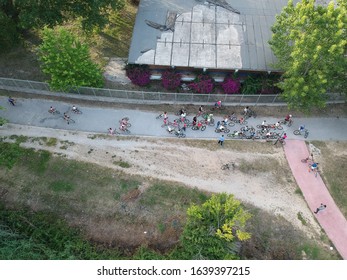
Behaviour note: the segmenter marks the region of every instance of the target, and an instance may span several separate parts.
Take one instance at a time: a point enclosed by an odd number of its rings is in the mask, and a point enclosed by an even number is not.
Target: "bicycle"
[[[222,170],[235,170],[236,166],[234,162],[230,162],[230,163],[223,164],[221,167]]]
[[[73,124],[76,122],[74,120],[69,117],[67,118],[64,116],[60,117],[69,124],[71,123]]]
[[[288,125],[286,126],[291,127],[294,121],[290,118],[288,121],[284,119],[285,120],[280,120],[280,122],[279,120],[280,124]]]
[[[283,145],[287,144],[286,143],[285,141],[282,137],[278,137],[274,143],[275,146],[278,142],[282,144]]]
[[[54,115],[56,114],[58,115],[61,113],[59,111],[55,109],[54,110],[50,110],[49,108],[48,112]]]
[[[302,163],[306,163],[310,161],[314,162],[313,155],[311,152],[310,156],[309,156],[306,158],[301,160]],[[310,158],[311,156],[311,160]]]
[[[304,134],[304,138],[307,138],[309,134],[309,133],[308,129],[304,129],[304,131],[297,129],[298,130],[294,130],[293,133],[295,135],[302,135],[303,132]]]
[[[248,110],[246,114],[243,110],[242,115],[243,115],[245,119],[253,117],[254,118],[258,117],[257,116],[257,115],[253,110],[249,109]]]
[[[120,119],[119,122],[121,124],[125,123],[123,124],[127,126],[125,127],[131,127],[131,123],[127,121],[130,119],[126,120],[124,117],[121,121]]]
[[[73,109],[72,107],[71,111],[76,114],[82,114],[82,110],[81,112],[78,108]]]
[[[205,125],[201,123],[203,122],[199,122],[198,124],[190,127],[192,128],[190,129],[194,130],[198,130],[201,129],[199,130],[204,131],[206,129],[206,125]],[[199,123],[201,124],[201,126],[199,126]]]
[[[164,113],[159,114],[157,117],[156,115],[156,119],[160,119],[164,117]]]
[[[115,135],[120,135],[120,132],[116,131],[116,129],[113,130],[111,129],[112,130],[108,129],[107,132],[107,134],[112,136]]]
[[[225,129],[216,128],[215,131],[217,133],[229,133],[230,131],[230,129],[224,128]]]
[[[242,139],[246,138],[246,136],[244,132],[239,131],[235,130],[233,133],[229,133],[228,132],[227,137],[234,138]]]
[[[220,110],[222,111],[225,110],[226,107],[223,105],[218,106],[214,105],[215,106],[211,107],[210,111],[211,109],[211,111]]]
[[[129,129],[127,127],[123,128],[119,127],[119,129],[122,133],[126,134],[130,134],[131,133]]]
[[[283,127],[280,125],[275,126],[277,125],[275,124],[271,124],[259,125],[260,124],[256,125],[257,128],[262,129],[274,129],[283,130]]]

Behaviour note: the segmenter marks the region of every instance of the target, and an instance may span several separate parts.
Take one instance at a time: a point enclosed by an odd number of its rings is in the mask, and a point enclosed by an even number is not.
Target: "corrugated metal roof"
[[[268,71],[275,70],[272,65],[276,60],[267,41],[271,38],[271,27],[275,20],[275,15],[280,13],[281,9],[287,4],[287,0],[208,0],[204,1],[194,0],[141,0],[139,7],[135,24],[128,62],[131,63],[167,66],[204,68],[215,69],[235,69],[255,71]],[[236,12],[228,9],[222,4],[227,4],[236,10]],[[215,5],[218,1],[221,5]]]

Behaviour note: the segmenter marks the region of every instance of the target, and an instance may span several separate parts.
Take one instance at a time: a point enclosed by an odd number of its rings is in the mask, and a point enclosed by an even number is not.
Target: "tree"
[[[82,86],[101,87],[103,86],[103,80],[101,68],[91,60],[88,46],[79,42],[74,36],[74,35],[63,28],[57,28],[56,30],[45,28],[42,33],[43,35],[43,42],[39,47],[39,58],[42,63],[42,71],[50,76],[50,80],[49,83],[52,89],[65,91],[71,89]]]
[[[244,231],[247,220],[252,216],[243,209],[239,201],[235,199],[233,195],[221,194],[213,195],[210,199],[200,206],[196,205],[191,206],[187,211],[187,221],[181,238],[183,249],[187,258],[196,259],[236,259],[239,248],[240,242],[250,238],[250,234]]]
[[[124,6],[125,0],[99,0],[95,1],[85,0],[74,1],[66,0],[51,0],[47,1],[37,0],[0,0],[0,23],[5,24],[6,25],[2,25],[3,30],[14,28],[17,32],[13,33],[4,33],[10,39],[1,39],[0,44],[9,41],[15,34],[17,39],[20,33],[31,28],[41,28],[44,26],[53,27],[64,22],[68,19],[82,17],[82,25],[84,30],[90,30],[96,26],[103,27],[106,23],[109,12],[113,9],[115,10],[120,9]]]
[[[300,108],[307,111],[314,107],[324,107],[328,96],[327,91],[342,90],[346,93],[346,85],[345,87],[347,63],[346,57],[347,35],[347,20],[345,0],[338,0],[336,8],[333,1],[326,6],[315,5],[315,0],[304,0],[300,3],[294,6],[292,0],[289,0],[288,4],[276,18],[276,22],[272,27],[273,36],[269,43],[278,60],[277,66],[284,71],[282,78],[278,85],[283,91],[283,96],[290,108]]]

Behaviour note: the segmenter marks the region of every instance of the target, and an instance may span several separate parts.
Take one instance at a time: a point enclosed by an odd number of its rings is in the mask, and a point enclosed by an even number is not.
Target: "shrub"
[[[162,84],[164,88],[170,90],[175,89],[180,85],[181,81],[181,74],[171,70],[166,70],[168,71],[163,72],[162,77]]]
[[[209,75],[205,74],[200,74],[195,78],[194,82],[190,83],[189,86],[191,89],[198,93],[210,93],[213,91],[214,85],[214,81]]]
[[[140,86],[145,86],[149,84],[150,82],[150,78],[151,74],[150,71],[146,65],[138,65],[128,64],[126,68],[126,74],[133,84]]]
[[[241,86],[240,81],[238,78],[226,77],[225,78],[221,85],[223,89],[226,94],[234,94],[239,93],[240,88]]]

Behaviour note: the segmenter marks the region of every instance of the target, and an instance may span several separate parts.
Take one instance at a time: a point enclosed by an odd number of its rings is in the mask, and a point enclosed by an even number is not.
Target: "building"
[[[195,70],[206,70],[216,76],[231,72],[280,72],[274,66],[276,59],[268,43],[271,37],[271,27],[274,23],[276,14],[280,13],[283,7],[288,4],[286,0],[141,0],[138,10],[129,54],[128,63],[135,64],[145,64],[158,71],[159,75],[161,69],[173,68],[190,74]]]

